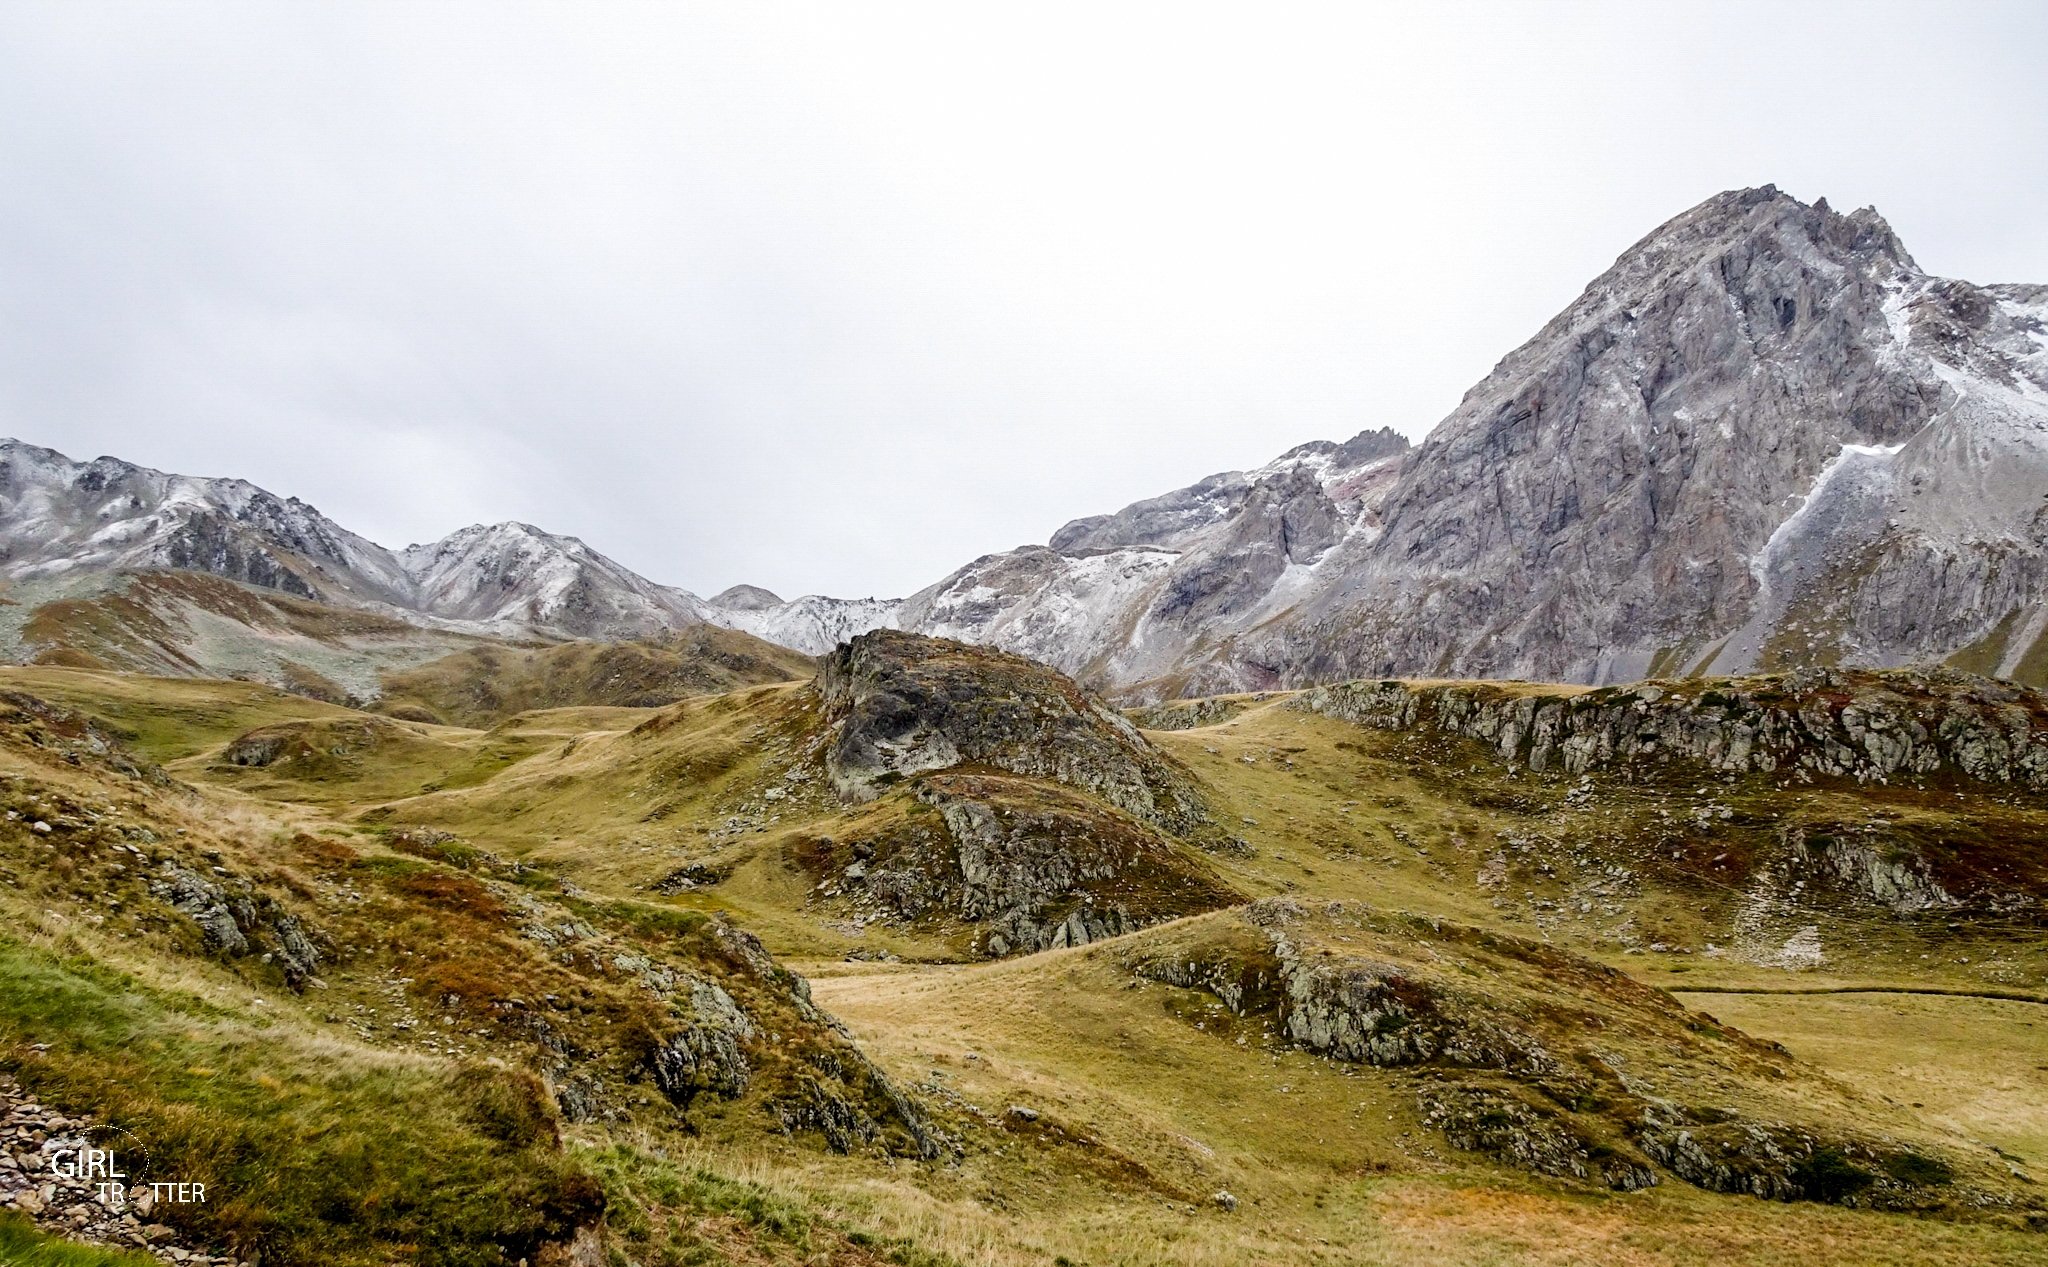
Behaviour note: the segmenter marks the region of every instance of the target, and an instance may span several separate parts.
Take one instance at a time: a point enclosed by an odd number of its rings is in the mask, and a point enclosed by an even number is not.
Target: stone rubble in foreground
[[[96,1179],[62,1177],[52,1171],[51,1158],[59,1150],[99,1143],[87,1137],[93,1122],[83,1118],[67,1116],[41,1104],[10,1079],[0,1078],[0,1207],[24,1213],[42,1232],[92,1244],[147,1252],[163,1262],[188,1267],[253,1267],[231,1255],[191,1248],[172,1227],[148,1220],[153,1204],[147,1193],[117,1209],[103,1202],[96,1189]]]

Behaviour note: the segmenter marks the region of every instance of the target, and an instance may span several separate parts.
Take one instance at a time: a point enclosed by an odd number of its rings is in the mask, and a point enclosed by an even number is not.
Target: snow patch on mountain
[[[901,628],[898,615],[903,599],[841,599],[809,594],[786,602],[757,587],[746,586],[729,589],[701,607],[705,621],[747,633],[809,655],[821,655],[854,636],[878,628]],[[761,601],[762,594],[772,601]]]
[[[435,543],[407,547],[399,557],[417,585],[418,606],[435,614],[478,622],[497,629],[542,628],[588,637],[637,637],[704,621],[704,604],[688,592],[650,582],[575,538],[550,534],[522,522],[467,527]]]

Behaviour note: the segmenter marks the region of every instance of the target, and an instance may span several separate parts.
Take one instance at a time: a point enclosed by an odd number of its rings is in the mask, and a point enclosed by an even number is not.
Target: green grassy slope
[[[26,933],[5,944],[7,1065],[63,1103],[140,1119],[281,1178],[261,1202],[289,1224],[219,1223],[219,1237],[268,1237],[277,1262],[447,1256],[481,1234],[452,1214],[443,1238],[417,1230],[441,1216],[395,1200],[352,1242],[324,1177],[403,1187],[413,1153],[519,1160],[523,1189],[477,1162],[473,1208],[513,1229],[594,1190],[618,1261],[1097,1263],[2028,1263],[2048,1245],[2019,1206],[1911,1215],[1709,1193],[1672,1177],[1631,1194],[1531,1173],[1452,1146],[1424,1120],[1418,1071],[1329,1059],[1277,1038],[1271,1018],[1139,972],[1145,953],[1193,960],[1234,914],[1198,916],[1089,946],[979,963],[971,920],[885,917],[837,887],[852,843],[881,841],[917,820],[919,775],[862,804],[841,800],[822,766],[824,720],[804,687],[762,684],[649,711],[588,707],[520,713],[482,730],[373,717],[243,685],[41,669],[7,671],[3,685],[59,699],[195,787],[189,792],[65,759],[63,726],[43,745],[0,733],[0,774],[21,820],[0,826],[7,913]],[[2019,791],[1723,776],[1690,768],[1535,775],[1466,740],[1368,729],[1295,709],[1275,695],[1170,717],[1146,739],[1194,780],[1218,832],[1180,845],[1236,894],[1436,917],[1608,964],[1784,1054],[1726,1076],[1725,1100],[1760,1118],[1817,1123],[1951,1158],[1969,1182],[2021,1193],[2048,1172],[2048,1006],[1973,994],[2048,995],[2048,945],[2033,911],[1897,911],[1848,886],[1791,876],[1790,832],[1856,834],[1997,863],[2041,856],[2048,805]],[[726,920],[814,979],[814,991],[946,1142],[931,1161],[881,1141],[836,1154],[812,1126],[788,1133],[774,1106],[800,1103],[835,1040],[722,956]],[[319,929],[334,956],[301,991],[258,955],[222,956],[103,849],[66,843],[117,824],[145,829],[201,872],[219,864]],[[764,1017],[748,1090],[676,1104],[644,1064],[644,960],[711,977]],[[1433,949],[1480,996],[1535,1014],[1549,985],[1543,969]],[[479,1107],[474,1070],[502,1068],[484,1087],[588,1085],[599,1111],[570,1120],[551,1096]],[[1609,1044],[1623,1067],[1687,1069],[1683,1034],[1647,1030]],[[282,738],[292,761],[240,767],[224,758],[248,735]],[[1364,955],[1363,933],[1317,924],[1316,947]],[[1423,976],[1424,950],[1388,941],[1372,953]],[[1809,928],[1820,960],[1798,969],[1782,951]],[[1956,991],[1942,995],[1754,993],[1840,988]],[[310,1138],[315,1174],[276,1161]],[[95,816],[38,838],[22,822]],[[1646,1076],[1653,1095],[1710,1074]],[[347,1169],[372,1144],[390,1171]]]

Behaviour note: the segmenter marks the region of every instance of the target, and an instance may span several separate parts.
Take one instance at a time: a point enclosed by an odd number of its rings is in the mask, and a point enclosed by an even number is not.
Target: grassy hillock
[[[379,711],[400,718],[486,728],[523,712],[581,706],[660,707],[688,696],[712,694],[763,683],[808,679],[817,667],[810,658],[742,632],[703,625],[647,640],[624,642],[576,642],[537,647],[482,645],[423,664],[382,674]]]
[[[183,784],[122,748],[94,718],[20,695],[0,716],[0,868],[9,935],[0,936],[0,1062],[31,1094],[65,1112],[119,1125],[146,1143],[155,1172],[206,1185],[214,1198],[163,1214],[193,1237],[276,1263],[420,1262],[510,1264],[595,1232],[606,1214],[609,1181],[577,1157],[619,1133],[656,1141],[727,1133],[849,1153],[932,1157],[944,1138],[938,1126],[812,1006],[805,987],[745,932],[706,915],[571,892],[553,877],[436,834],[370,831]]]
[[[175,676],[250,679],[337,704],[369,699],[376,695],[378,671],[432,660],[485,641],[475,636],[423,628],[379,613],[309,600],[195,571],[148,571],[14,585],[9,601],[22,609],[0,622],[0,650],[41,665]]]

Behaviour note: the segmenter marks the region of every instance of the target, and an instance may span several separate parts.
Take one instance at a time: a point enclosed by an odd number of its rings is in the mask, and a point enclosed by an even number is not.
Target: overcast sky
[[[1297,443],[1388,425],[1419,438],[1492,366],[1650,228],[1720,189],[1773,182],[1801,198],[1880,207],[1926,269],[1982,282],[2048,279],[2048,3],[1980,3],[1224,6],[767,4],[34,4],[0,3],[0,430],[83,458],[109,453],[167,470],[246,477],[390,546],[431,539],[470,522],[522,519],[584,540],[653,578],[708,594],[735,582],[852,596],[911,592],[976,555],[1046,538],[1061,522],[1270,458]]]

